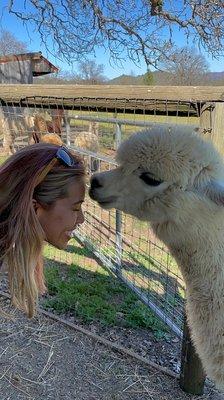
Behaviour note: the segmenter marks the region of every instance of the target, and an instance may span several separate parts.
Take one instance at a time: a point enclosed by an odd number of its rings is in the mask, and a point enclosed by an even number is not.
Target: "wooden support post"
[[[191,340],[190,333],[187,322],[185,317],[184,328],[184,333],[182,345],[181,363],[180,384],[181,388],[186,392],[192,394],[198,395],[202,395],[203,393],[205,378],[205,374],[203,369],[202,364],[196,352],[193,344]]]
[[[208,138],[210,139],[210,137],[212,129],[212,115],[215,105],[214,103],[208,103],[210,102],[206,103],[202,106],[200,117],[200,133],[205,139]]]
[[[208,139],[212,141],[219,152],[224,155],[224,102],[217,102],[215,103],[207,103],[202,107],[200,119],[200,132],[203,137]]]
[[[220,103],[215,103],[215,107],[213,111],[212,126],[211,139],[214,144],[218,150],[223,156],[224,154],[224,102]]]

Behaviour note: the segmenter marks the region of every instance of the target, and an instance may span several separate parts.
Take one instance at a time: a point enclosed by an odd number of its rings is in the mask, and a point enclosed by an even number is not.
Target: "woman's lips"
[[[70,231],[66,231],[65,233],[67,237],[72,238],[73,234],[73,231],[74,229]]]

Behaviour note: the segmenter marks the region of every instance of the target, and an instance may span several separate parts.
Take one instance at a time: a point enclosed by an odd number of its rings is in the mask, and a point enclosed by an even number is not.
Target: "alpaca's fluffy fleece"
[[[98,136],[90,132],[76,132],[74,138],[74,145],[80,148],[86,149],[93,152],[97,152],[99,151],[99,147]]]
[[[94,153],[98,153],[100,149],[99,142],[99,123],[98,123],[94,121],[89,123],[89,130],[87,131],[83,131],[75,132],[75,133],[73,137],[74,141],[74,145],[80,148],[85,149],[89,151]],[[93,172],[95,172],[98,170],[99,166],[99,161],[96,157],[91,157],[90,163],[86,166]]]
[[[41,142],[49,143],[54,144],[61,146],[63,145],[63,142],[59,135],[55,134],[56,133],[47,133],[49,134],[42,135],[41,138]]]
[[[86,149],[90,151],[95,153],[99,152],[99,123],[98,123],[94,121],[89,123],[89,130],[87,131],[83,131],[75,132],[74,138],[74,142],[75,146]]]
[[[205,141],[195,133],[190,132],[189,128],[171,129],[158,127],[135,134],[120,145],[117,155],[118,166],[115,170],[94,174],[89,195],[104,208],[109,209],[113,207],[135,216],[140,219],[150,221],[152,228],[156,234],[168,247],[178,263],[186,283],[187,307],[188,319],[196,349],[203,363],[206,372],[216,383],[220,388],[224,388],[224,190],[223,186],[224,178],[224,164],[222,158],[210,142]]]
[[[37,113],[33,116],[34,124],[34,128],[36,132],[43,133],[54,133],[60,135],[61,135],[62,131],[62,120],[64,115],[64,111],[62,110],[54,110],[55,112],[54,114],[50,116],[50,115],[42,113]]]

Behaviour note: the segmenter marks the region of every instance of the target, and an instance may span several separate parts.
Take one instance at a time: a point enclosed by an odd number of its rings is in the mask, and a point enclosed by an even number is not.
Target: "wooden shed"
[[[33,84],[33,77],[36,77],[52,73],[58,72],[59,69],[43,56],[41,52],[32,52],[34,53],[15,54],[11,54],[4,56],[0,56],[0,84]]]

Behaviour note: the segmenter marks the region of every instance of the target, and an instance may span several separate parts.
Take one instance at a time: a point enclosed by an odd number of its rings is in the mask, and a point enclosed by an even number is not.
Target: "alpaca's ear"
[[[201,192],[204,194],[211,200],[218,205],[220,205],[224,206],[224,182],[220,182],[213,180],[203,187],[199,189],[199,192]]]

